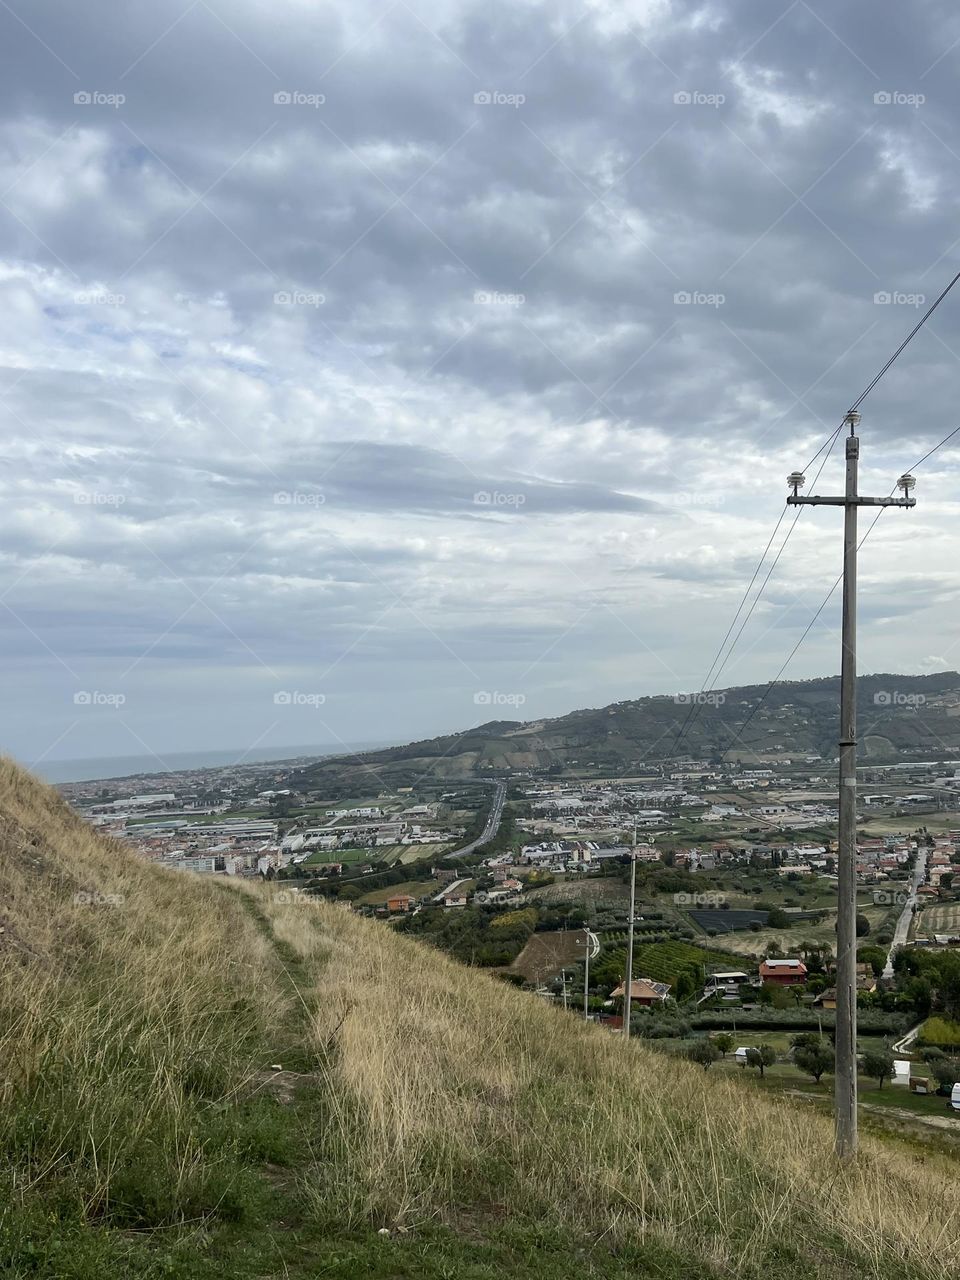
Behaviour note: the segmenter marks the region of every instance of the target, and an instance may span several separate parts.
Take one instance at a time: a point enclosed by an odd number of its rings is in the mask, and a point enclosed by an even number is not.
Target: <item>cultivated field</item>
[[[559,975],[563,968],[572,970],[583,961],[585,934],[583,930],[553,931],[533,934],[519,955],[508,967],[507,972],[521,974],[527,981],[539,983]]]
[[[914,932],[924,936],[935,933],[941,933],[960,934],[960,901],[944,903],[925,907],[916,919]]]

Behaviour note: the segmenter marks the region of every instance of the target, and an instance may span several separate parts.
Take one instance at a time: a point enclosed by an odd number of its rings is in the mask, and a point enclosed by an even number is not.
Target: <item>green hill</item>
[[[780,683],[765,698],[766,684],[723,689],[691,715],[691,703],[669,696],[646,697],[532,722],[496,721],[459,733],[355,756],[326,758],[298,775],[302,785],[378,789],[385,779],[399,786],[429,775],[440,780],[517,770],[588,769],[628,774],[680,755],[716,762],[812,756],[835,757],[838,732],[839,677]],[[928,676],[872,675],[858,679],[859,726],[863,760],[880,763],[960,748],[960,673],[946,672]],[[674,749],[682,727],[684,731],[678,751]]]
[[[834,1166],[830,1121],[806,1104],[792,1104],[619,1039],[340,907],[302,899],[276,886],[250,886],[162,870],[99,837],[70,813],[51,790],[6,762],[0,765],[0,1082],[0,1274],[11,1277],[344,1278],[636,1277],[689,1278],[944,1280],[957,1274],[960,1233],[952,1161],[869,1137],[854,1167]]]

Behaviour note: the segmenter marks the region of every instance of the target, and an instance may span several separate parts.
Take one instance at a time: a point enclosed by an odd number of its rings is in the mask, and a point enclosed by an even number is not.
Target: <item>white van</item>
[[[744,1066],[747,1064],[747,1054],[751,1051],[751,1047],[738,1047],[735,1052],[735,1060],[739,1065]]]
[[[951,1092],[950,1104],[953,1109],[960,1110],[960,1083],[954,1083]]]

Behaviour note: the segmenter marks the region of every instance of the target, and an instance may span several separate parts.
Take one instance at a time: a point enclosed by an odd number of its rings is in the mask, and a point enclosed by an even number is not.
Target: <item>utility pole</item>
[[[840,695],[838,883],[836,992],[835,1151],[841,1160],[850,1160],[857,1152],[856,871],[856,664],[858,513],[860,507],[914,507],[917,501],[909,495],[915,484],[914,477],[905,473],[896,483],[903,497],[868,498],[858,494],[859,437],[855,433],[861,414],[851,409],[843,420],[850,430],[845,442],[846,480],[844,496],[799,496],[806,479],[799,471],[788,476],[788,505],[828,505],[844,507],[841,688]]]
[[[623,1035],[628,1039],[630,1035],[630,1027],[632,992],[634,940],[634,925],[636,890],[636,825],[634,825],[633,842],[631,849],[631,877],[627,951],[626,956],[625,991],[623,1009]]]
[[[584,1021],[589,1020],[589,967],[591,958],[595,958],[599,954],[600,946],[600,940],[590,929],[585,927],[585,961],[584,984]]]
[[[562,1005],[565,1012],[568,1007],[568,998],[566,978],[566,970],[565,968],[561,970],[562,986]]]

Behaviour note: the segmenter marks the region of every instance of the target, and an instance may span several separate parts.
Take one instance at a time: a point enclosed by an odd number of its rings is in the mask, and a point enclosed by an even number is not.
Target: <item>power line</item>
[[[740,738],[769,695],[779,682],[785,670],[808,636],[842,580],[842,573],[832,585],[799,639],[782,665],[774,679],[767,687],[761,697],[744,722],[735,733],[735,738]],[[911,472],[916,470],[942,447],[960,433],[960,425],[945,437],[910,468]],[[880,508],[858,544],[858,552],[870,537],[886,508]],[[896,485],[889,492],[894,493]]]
[[[720,663],[721,655],[742,611],[788,509],[785,505],[755,569],[749,583],[696,698],[693,702],[669,753],[674,754],[695,722],[704,701],[702,696],[709,687],[714,688],[734,651],[780,559],[801,514],[801,508],[797,513],[744,619],[726,654]],[[823,451],[827,450],[818,470],[814,482],[819,479],[843,426],[843,422],[824,442],[807,465],[807,470]]]
[[[763,565],[785,514],[786,507],[777,522],[743,596],[696,698],[690,708],[670,751],[671,756],[677,750],[695,720],[703,701],[702,697],[711,681],[726,644],[734,628]],[[960,279],[960,272],[957,272],[870,382],[852,404],[851,409],[855,411],[881,380],[957,283]],[[728,662],[768,583],[800,516],[802,508],[798,508],[797,514],[742,624],[716,674],[717,680]],[[817,473],[813,483],[819,478],[844,423],[842,421],[839,428],[822,444],[804,470],[808,469],[826,448],[827,454]],[[914,466],[914,471],[934,453],[960,431],[959,426]],[[811,622],[811,627],[836,588],[835,584]],[[882,508],[863,540],[871,533],[882,512]],[[809,632],[805,632],[797,647],[802,643]],[[796,648],[787,660],[788,664]]]

